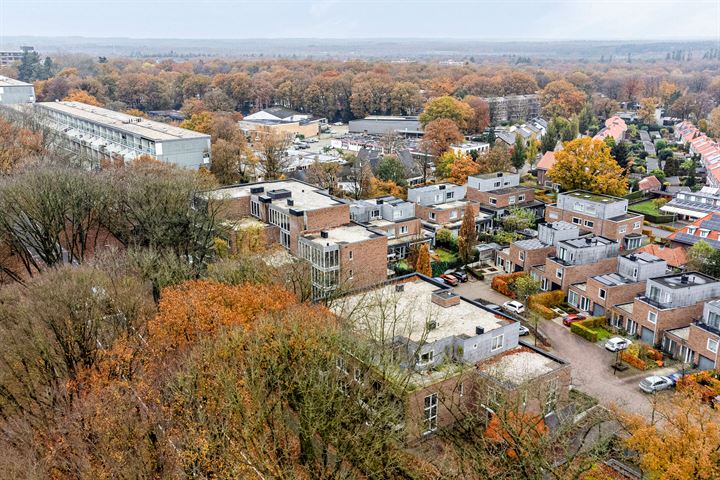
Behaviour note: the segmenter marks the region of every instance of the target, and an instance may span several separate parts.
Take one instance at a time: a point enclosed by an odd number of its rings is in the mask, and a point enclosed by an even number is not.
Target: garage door
[[[651,345],[654,343],[654,334],[653,330],[647,329],[646,327],[642,327],[641,330],[641,334],[640,336],[642,341]]]
[[[605,310],[603,306],[596,303],[595,302],[593,309],[593,316],[604,316],[605,314]]]
[[[698,369],[703,370],[710,370],[714,368],[714,361],[708,358],[701,355],[699,355]]]

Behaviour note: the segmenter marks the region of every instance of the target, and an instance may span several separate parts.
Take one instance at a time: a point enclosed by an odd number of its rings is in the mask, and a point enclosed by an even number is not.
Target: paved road
[[[615,360],[615,354],[606,350],[599,345],[595,345],[574,334],[558,320],[554,321],[544,321],[541,328],[548,336],[556,355],[570,362],[572,367],[572,382],[576,388],[596,398],[604,406],[608,407],[617,406],[629,412],[640,414],[649,418],[652,414],[652,395],[644,394],[637,386],[641,379],[649,375],[645,372],[633,373],[623,372],[615,375],[610,366]],[[654,370],[652,374],[662,375],[672,373],[677,369],[671,368]],[[668,392],[660,392],[658,396],[671,394]]]

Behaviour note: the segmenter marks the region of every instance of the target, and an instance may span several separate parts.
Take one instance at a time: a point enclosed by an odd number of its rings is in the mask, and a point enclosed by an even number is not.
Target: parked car
[[[508,301],[503,304],[504,309],[517,314],[520,314],[524,312],[524,307],[520,302],[516,301]]]
[[[461,282],[466,282],[468,281],[468,277],[467,273],[460,271],[456,271],[449,273],[454,276]]]
[[[445,283],[451,286],[456,286],[459,284],[459,280],[454,276],[450,274],[443,274],[439,277],[442,278]]]
[[[519,334],[520,336],[524,336],[529,335],[530,332],[528,328],[521,324],[520,323],[519,330]]]
[[[621,337],[613,337],[608,340],[605,344],[605,348],[610,351],[615,352],[624,350],[633,343],[629,340]]]
[[[574,314],[570,314],[564,317],[563,320],[563,324],[566,326],[570,326],[572,323],[584,320],[586,319],[586,316],[578,313]]]
[[[675,383],[670,377],[664,376],[650,376],[643,379],[639,384],[641,390],[646,393],[653,393],[673,387]]]
[[[502,307],[498,305],[494,304],[486,304],[485,307],[491,310],[496,310],[494,311],[501,310]]]

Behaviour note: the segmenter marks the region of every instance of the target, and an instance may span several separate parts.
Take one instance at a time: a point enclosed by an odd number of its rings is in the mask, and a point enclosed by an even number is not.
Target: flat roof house
[[[0,106],[31,104],[35,102],[35,94],[33,85],[28,83],[23,82],[4,76],[0,76]]]
[[[126,161],[131,161],[142,155],[148,155],[160,161],[187,168],[196,169],[202,166],[209,166],[211,159],[210,135],[204,134],[162,123],[78,102],[66,102],[42,102],[34,104],[36,115],[43,124],[59,133],[69,148],[80,152],[97,161],[121,158]]]
[[[642,227],[644,216],[640,214],[628,213],[628,200],[621,198],[579,190],[557,194],[557,203],[546,207],[545,212],[545,219],[549,222],[560,220],[575,224],[582,230],[620,242],[624,250],[637,248],[641,246],[642,238]]]
[[[416,203],[416,215],[421,219],[423,226],[433,237],[438,230],[445,228],[457,235],[460,228],[466,207],[470,205],[475,215],[476,231],[485,231],[492,227],[492,218],[489,214],[480,212],[479,203],[465,199],[467,189],[466,186],[449,183],[442,183],[413,188],[408,190],[408,201]]]
[[[347,319],[360,337],[368,338],[393,352],[392,356],[376,355],[377,362],[391,362],[376,370],[387,372],[384,381],[398,381],[394,376],[407,377],[402,383],[407,434],[410,439],[421,438],[450,425],[457,419],[454,407],[481,408],[487,389],[475,387],[489,377],[498,389],[514,390],[522,386],[531,391],[539,389],[531,387],[540,377],[545,388],[554,388],[546,395],[562,402],[567,396],[570,367],[564,362],[519,343],[519,324],[501,312],[496,312],[456,294],[453,290],[421,275],[413,274],[381,286],[354,293],[334,301],[331,308],[339,317]],[[494,368],[483,362],[506,356],[513,358],[501,361]],[[520,364],[528,367],[521,375],[515,370]],[[505,383],[511,375],[514,383]]]
[[[685,219],[693,221],[706,217],[709,214],[720,211],[720,188],[706,186],[697,192],[677,192],[674,198],[659,209],[662,211],[671,214],[675,214],[680,219]]]
[[[538,238],[515,241],[508,247],[496,252],[496,265],[507,273],[520,272],[518,271],[530,272],[534,266],[544,265],[547,258],[555,254],[557,242],[579,237],[579,228],[575,225],[561,221],[538,225]]]
[[[704,303],[701,316],[693,318],[690,325],[664,331],[662,346],[664,351],[674,358],[691,365],[701,370],[711,370],[720,367],[718,353],[720,342],[720,300],[712,300]]]
[[[538,218],[543,218],[545,203],[535,200],[533,188],[520,186],[520,177],[519,173],[499,172],[469,176],[467,183],[467,198],[480,204],[481,211],[491,214],[495,218],[506,216],[513,207],[523,208],[533,211]]]

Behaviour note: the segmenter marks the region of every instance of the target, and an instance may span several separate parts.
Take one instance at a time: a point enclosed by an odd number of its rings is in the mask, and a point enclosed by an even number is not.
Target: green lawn
[[[449,263],[453,262],[457,260],[457,256],[454,252],[441,248],[437,248],[433,251],[440,261]]]
[[[655,204],[652,200],[648,200],[632,205],[628,207],[631,210],[639,212],[645,214],[657,216],[666,215],[665,213],[658,210]]]

